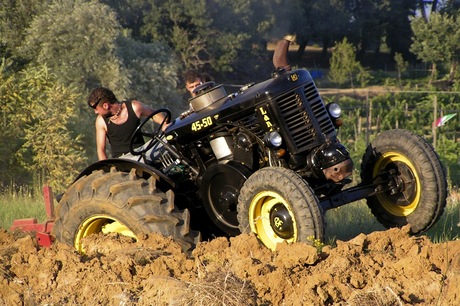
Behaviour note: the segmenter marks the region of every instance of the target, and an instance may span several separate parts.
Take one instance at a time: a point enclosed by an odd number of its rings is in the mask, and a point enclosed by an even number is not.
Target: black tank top
[[[104,118],[107,128],[107,135],[110,145],[111,145],[112,157],[116,158],[123,154],[130,152],[129,146],[131,137],[133,133],[140,123],[140,120],[134,112],[131,101],[124,101],[128,112],[128,118],[125,123],[121,124],[115,124],[111,122],[109,118]],[[139,133],[134,142],[134,146],[135,148],[144,144],[143,138]]]

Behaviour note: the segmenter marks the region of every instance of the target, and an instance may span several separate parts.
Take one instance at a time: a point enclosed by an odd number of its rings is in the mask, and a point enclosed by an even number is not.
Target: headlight
[[[341,107],[336,103],[330,103],[326,105],[326,108],[328,112],[331,117],[336,119],[340,117],[341,115]]]
[[[273,147],[275,148],[280,147],[283,141],[281,136],[278,132],[274,131],[273,131],[265,135],[265,140],[267,144],[268,145]]]

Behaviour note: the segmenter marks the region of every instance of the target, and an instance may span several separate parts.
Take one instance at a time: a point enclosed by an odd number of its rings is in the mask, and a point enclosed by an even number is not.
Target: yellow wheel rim
[[[378,159],[374,168],[373,174],[373,178],[376,178],[381,171],[396,167],[400,175],[399,177],[402,181],[404,185],[403,190],[397,195],[391,195],[387,192],[381,193],[376,196],[384,209],[395,216],[406,217],[415,211],[419,203],[421,195],[421,188],[419,176],[413,163],[405,156],[399,153],[393,152],[388,152],[383,154]],[[394,200],[398,197],[398,201]]]
[[[249,209],[249,217],[251,230],[256,234],[261,242],[267,247],[273,251],[276,251],[276,244],[286,241],[286,242],[291,243],[297,241],[298,235],[297,226],[292,209],[285,199],[276,192],[268,191],[264,191],[257,194],[251,201]],[[272,217],[271,214],[275,206],[280,206],[281,204],[287,211],[292,221],[292,233],[291,237],[286,239],[279,236],[273,228],[273,226],[282,225],[282,220]]]
[[[82,239],[87,236],[96,233],[102,233],[106,234],[111,233],[117,233],[121,234],[125,236],[131,237],[137,240],[137,238],[133,232],[125,225],[114,218],[107,215],[100,214],[92,216],[84,221],[77,232],[74,243],[76,250],[82,253],[86,252],[82,243]]]

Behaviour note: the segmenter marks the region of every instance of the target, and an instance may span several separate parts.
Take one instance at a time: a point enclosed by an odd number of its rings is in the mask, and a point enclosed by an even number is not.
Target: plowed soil
[[[178,244],[168,238],[157,235],[144,236],[136,243],[129,238],[115,235],[87,237],[87,254],[81,255],[71,247],[57,242],[50,248],[39,247],[34,237],[23,233],[11,233],[0,229],[0,305],[361,305],[460,305],[460,240],[434,244],[426,236],[410,237],[406,228],[371,233],[367,235],[362,234],[347,242],[337,241],[337,247],[324,246],[321,250],[306,244],[281,245],[275,253],[262,246],[253,235],[242,235],[232,238],[219,238],[199,244],[191,254],[184,253]]]

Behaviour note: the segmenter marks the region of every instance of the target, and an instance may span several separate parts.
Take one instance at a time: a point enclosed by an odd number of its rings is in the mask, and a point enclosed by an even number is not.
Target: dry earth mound
[[[319,253],[315,247],[304,244],[282,245],[277,252],[272,252],[260,245],[253,235],[241,235],[231,239],[221,238],[199,244],[192,254],[184,254],[179,246],[170,239],[157,235],[143,236],[137,244],[122,236],[96,236],[88,237],[92,246],[83,256],[77,253],[69,246],[57,243],[50,248],[40,248],[32,236],[0,230],[0,305],[252,305],[460,305],[460,241],[433,244],[427,237],[410,237],[406,228],[360,235],[347,242],[338,242],[336,248],[324,247]]]

